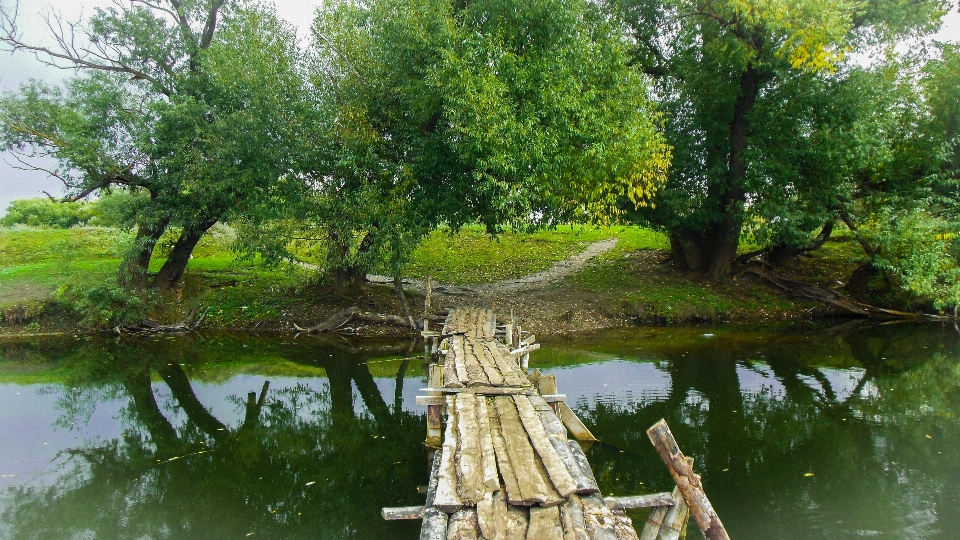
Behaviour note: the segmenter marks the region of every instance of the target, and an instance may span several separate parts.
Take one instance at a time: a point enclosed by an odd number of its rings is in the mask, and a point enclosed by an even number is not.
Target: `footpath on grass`
[[[734,277],[718,284],[674,267],[663,235],[634,227],[600,230],[572,229],[530,234],[512,233],[492,240],[471,229],[454,236],[442,231],[428,238],[409,266],[411,277],[402,281],[415,317],[421,312],[427,290],[427,276],[431,276],[432,308],[476,305],[492,308],[540,335],[566,334],[624,325],[738,321],[749,322],[812,319],[837,313],[821,304],[790,297],[753,276]],[[229,249],[228,230],[201,247],[190,264],[180,289],[159,302],[146,316],[164,324],[181,320],[197,306],[208,312],[201,329],[228,330],[291,331],[314,324],[352,305],[377,313],[397,315],[404,313],[389,276],[368,275],[368,283],[355,289],[338,290],[320,283],[318,266],[307,262],[271,267],[238,258]],[[94,321],[82,309],[83,282],[110,281],[119,260],[104,258],[109,231],[0,231],[0,300],[0,335],[27,335],[86,332],[112,328]],[[840,240],[784,269],[786,276],[832,285],[849,270],[849,246]],[[361,334],[393,334],[404,330],[370,324],[359,324],[345,330]],[[56,249],[42,247],[44,237],[56,234]],[[12,248],[31,236],[30,250]],[[60,253],[70,253],[70,260],[60,260]]]

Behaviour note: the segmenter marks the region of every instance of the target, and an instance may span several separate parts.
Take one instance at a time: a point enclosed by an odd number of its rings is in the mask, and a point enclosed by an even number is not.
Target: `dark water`
[[[208,335],[144,340],[54,339],[0,342],[0,538],[74,539],[151,538],[417,538],[418,522],[383,522],[380,507],[420,504],[427,475],[424,410],[414,405],[424,372],[418,343],[354,342],[342,339]],[[733,539],[863,538],[960,538],[960,335],[951,327],[890,325],[875,327],[753,329],[738,327],[634,329],[546,343],[532,358],[532,366],[557,375],[559,389],[602,442],[587,451],[605,494],[641,494],[672,489],[672,481],[644,435],[647,427],[665,417],[686,454],[694,457],[706,489]]]

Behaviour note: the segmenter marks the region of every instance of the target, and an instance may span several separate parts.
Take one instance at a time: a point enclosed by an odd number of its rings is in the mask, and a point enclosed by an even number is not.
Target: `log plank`
[[[477,396],[470,394],[461,394],[456,397],[454,404],[456,409],[457,423],[457,444],[456,463],[458,479],[458,494],[464,503],[470,506],[474,505],[482,498],[483,490],[483,469],[481,461],[480,434],[476,408]]]
[[[457,485],[457,468],[454,460],[457,449],[457,417],[454,405],[454,396],[448,396],[447,405],[448,415],[444,439],[441,450],[441,462],[438,477],[438,483],[435,498],[434,506],[447,513],[453,513],[464,505],[458,494]]]
[[[530,515],[528,528],[526,536],[527,540],[564,540],[563,529],[560,519],[560,513],[559,506],[551,507],[537,507],[535,506],[530,508]]]
[[[566,465],[558,454],[546,433],[541,418],[527,397],[521,395],[514,398],[520,418],[526,430],[532,445],[536,451],[545,469],[550,480],[557,491],[565,499],[577,491],[578,487]]]
[[[502,435],[506,446],[505,450],[512,468],[515,473],[520,490],[522,504],[542,504],[548,500],[549,490],[540,474],[536,474],[538,461],[523,426],[513,400],[508,397],[495,397],[494,401],[500,421]],[[502,471],[504,465],[497,457]],[[521,501],[516,501],[511,498],[511,503],[517,504]]]
[[[708,540],[729,540],[728,534],[706,495],[703,489],[700,477],[693,470],[689,462],[685,459],[665,421],[662,419],[647,431],[648,436],[670,472],[690,510],[690,512],[704,536]]]

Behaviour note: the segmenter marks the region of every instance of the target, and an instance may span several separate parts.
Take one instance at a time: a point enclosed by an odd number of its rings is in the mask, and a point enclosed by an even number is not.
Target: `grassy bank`
[[[636,227],[593,228],[565,226],[532,234],[510,231],[491,239],[479,227],[468,227],[454,235],[442,230],[435,232],[414,252],[406,277],[424,278],[431,275],[439,283],[473,284],[519,277],[543,270],[583,250],[593,242],[617,237],[617,247],[591,262],[584,270],[536,293],[544,305],[555,302],[564,312],[539,315],[547,327],[551,317],[561,317],[571,309],[592,309],[613,320],[668,324],[709,320],[774,320],[815,316],[816,305],[786,299],[762,284],[737,278],[719,285],[665,264],[669,251],[664,235]],[[267,266],[256,260],[240,259],[231,251],[232,231],[221,226],[205,237],[195,252],[178,292],[165,297],[146,299],[144,314],[163,322],[179,321],[193,305],[209,308],[205,327],[225,329],[283,329],[318,321],[334,311],[352,304],[383,312],[399,313],[398,301],[389,288],[372,286],[343,294],[320,285],[317,272],[294,265]],[[90,297],[110,293],[128,234],[110,228],[49,229],[13,228],[0,230],[0,331],[7,333],[41,333],[88,329],[96,325]],[[850,244],[841,240],[784,270],[830,284],[850,268]],[[159,258],[150,267],[155,271],[164,261]],[[109,304],[98,317],[109,316]],[[169,248],[161,241],[159,253]]]

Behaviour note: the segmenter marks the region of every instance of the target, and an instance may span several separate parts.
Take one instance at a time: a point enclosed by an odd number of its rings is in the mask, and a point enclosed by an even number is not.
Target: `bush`
[[[0,225],[11,226],[19,224],[36,227],[68,228],[73,226],[86,224],[93,216],[93,205],[88,202],[71,202],[62,203],[43,198],[23,199],[13,201],[7,209],[7,215],[0,219]]]

